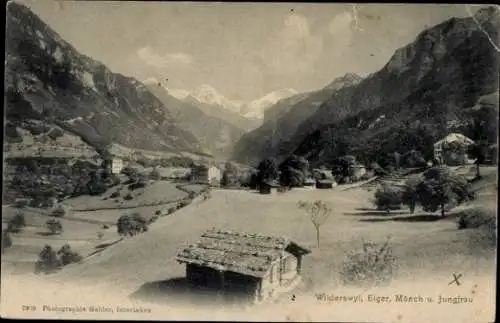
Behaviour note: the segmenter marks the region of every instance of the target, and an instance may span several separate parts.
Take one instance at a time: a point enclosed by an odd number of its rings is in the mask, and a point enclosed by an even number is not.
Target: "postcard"
[[[176,320],[336,322],[494,322],[496,291],[498,132],[500,40],[500,10],[498,6],[457,4],[395,4],[105,1],[17,0],[7,3],[6,18],[3,157],[1,315],[7,318],[171,321]]]

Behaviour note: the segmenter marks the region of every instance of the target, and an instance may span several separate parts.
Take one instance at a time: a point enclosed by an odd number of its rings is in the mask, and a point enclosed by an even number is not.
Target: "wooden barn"
[[[231,296],[235,295],[242,296],[245,300],[253,303],[260,302],[280,293],[292,290],[300,280],[301,265],[303,256],[311,252],[310,251],[283,237],[274,237],[248,233],[220,230],[214,228],[206,231],[201,237],[198,242],[182,250],[177,256],[177,262],[186,264],[186,278],[189,283],[202,288],[216,289],[222,295]]]

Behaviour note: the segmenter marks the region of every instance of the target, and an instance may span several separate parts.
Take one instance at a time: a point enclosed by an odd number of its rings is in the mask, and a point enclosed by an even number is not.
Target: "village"
[[[443,202],[451,216],[440,222],[443,228],[469,221],[462,208],[474,210],[478,206],[494,210],[496,188],[492,187],[496,181],[495,152],[480,156],[480,163],[467,153],[475,142],[459,134],[453,133],[434,144],[434,161],[419,160],[410,167],[403,167],[409,155],[385,169],[377,165],[366,166],[356,162],[353,156],[341,159],[342,163],[332,169],[324,167],[308,169],[307,163],[297,166],[298,173],[265,161],[255,169],[239,168],[233,164],[195,163],[181,167],[166,167],[127,162],[118,156],[106,155],[100,167],[93,159],[74,162],[69,158],[58,163],[93,170],[97,175],[91,175],[99,188],[100,178],[117,178],[96,192],[60,199],[53,197],[42,203],[22,197],[14,199],[11,205],[3,205],[3,240],[7,234],[11,244],[2,246],[2,261],[9,272],[16,275],[30,274],[35,270],[61,271],[61,277],[86,267],[83,277],[91,275],[94,258],[100,253],[113,252],[114,248],[134,244],[133,236],[154,236],[155,226],[166,226],[167,232],[185,232],[191,243],[183,246],[172,236],[169,244],[177,248],[164,251],[180,264],[185,264],[185,274],[173,271],[187,281],[180,288],[191,297],[199,297],[198,287],[214,291],[217,299],[243,300],[247,303],[258,304],[304,288],[305,284],[319,284],[311,281],[312,270],[319,265],[319,248],[337,251],[339,241],[331,241],[330,233],[338,225],[352,225],[350,221],[337,218],[343,214],[382,216],[394,221],[391,225],[406,225],[404,218],[425,217],[433,227],[439,215],[428,217],[422,214],[441,210],[437,207],[424,205],[422,210],[412,205],[408,213],[402,211],[407,203],[397,191],[403,192],[411,179],[421,180],[429,170],[444,167],[474,185],[478,198],[459,206]],[[186,213],[194,213],[195,221],[169,229],[167,219],[174,220]],[[262,215],[251,215],[241,211],[252,209],[252,203],[256,203],[264,210]],[[21,161],[14,158],[5,160],[9,165],[27,165],[24,156]],[[354,283],[361,278],[344,273],[347,283]],[[348,239],[353,239],[360,234],[366,239],[366,234],[352,229]],[[239,216],[231,218],[230,204],[238,209]],[[67,258],[62,266],[57,260],[58,253]],[[300,165],[301,159],[293,156],[291,165]],[[375,236],[381,237],[388,231],[377,229]],[[415,260],[402,256],[407,267]],[[409,227],[399,233],[408,231],[410,235],[418,233]],[[14,219],[22,214],[22,224],[16,224]],[[256,199],[255,194],[277,198]],[[38,164],[42,170],[44,160],[37,156]],[[50,158],[52,173],[56,173],[54,161]],[[277,220],[282,226],[265,226]],[[295,214],[283,222],[283,214]],[[365,222],[364,227],[382,224]],[[383,271],[370,274],[383,276]],[[387,264],[369,264],[383,267]]]

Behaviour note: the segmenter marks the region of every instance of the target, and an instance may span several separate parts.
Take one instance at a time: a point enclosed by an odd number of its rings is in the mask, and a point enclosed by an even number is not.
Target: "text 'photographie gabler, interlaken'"
[[[15,318],[183,320],[210,319],[226,321],[423,321],[486,322],[494,319],[496,275],[499,77],[500,57],[500,8],[492,5],[174,2],[15,0],[7,4],[5,54],[1,308],[2,316]]]

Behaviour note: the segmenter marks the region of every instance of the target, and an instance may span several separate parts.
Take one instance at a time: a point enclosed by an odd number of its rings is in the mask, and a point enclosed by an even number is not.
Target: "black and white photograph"
[[[494,322],[496,309],[499,85],[500,65],[500,9],[499,5],[372,3],[112,1],[12,0],[6,4],[1,266],[1,314],[3,318],[171,321],[184,320],[316,322]]]

